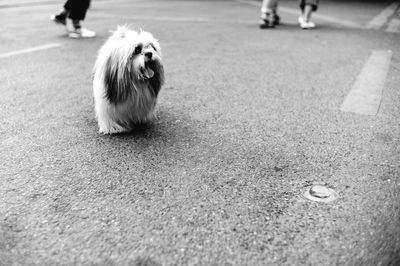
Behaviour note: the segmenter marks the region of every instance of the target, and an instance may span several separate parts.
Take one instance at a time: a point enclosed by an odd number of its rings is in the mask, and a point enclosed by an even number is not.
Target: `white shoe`
[[[304,16],[299,16],[298,21],[300,25],[301,28],[304,29],[311,29],[316,27],[315,23],[314,23],[311,21],[307,21],[302,17]]]
[[[80,28],[78,29],[74,29],[70,31],[69,30],[68,36],[71,38],[92,38],[96,36],[96,33],[93,31],[84,28]]]
[[[298,19],[298,22],[300,25],[305,22],[305,21],[303,17],[303,16],[300,15]]]

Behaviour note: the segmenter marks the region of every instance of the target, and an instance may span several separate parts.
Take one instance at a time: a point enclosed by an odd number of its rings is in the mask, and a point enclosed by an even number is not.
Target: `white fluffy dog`
[[[159,43],[149,32],[141,31],[134,31],[125,26],[118,26],[117,30],[111,35],[104,45],[100,48],[94,68],[93,88],[95,107],[95,111],[100,133],[109,134],[126,132],[132,130],[136,124],[148,122],[152,117],[158,94],[164,81],[164,74],[163,65],[161,61],[161,52]]]

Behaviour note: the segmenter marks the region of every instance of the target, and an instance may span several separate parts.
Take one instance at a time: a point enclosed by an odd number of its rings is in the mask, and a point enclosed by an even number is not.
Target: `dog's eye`
[[[142,45],[138,45],[135,47],[134,54],[140,54],[142,50]]]
[[[152,44],[150,44],[151,47],[156,51],[157,51],[156,47]]]

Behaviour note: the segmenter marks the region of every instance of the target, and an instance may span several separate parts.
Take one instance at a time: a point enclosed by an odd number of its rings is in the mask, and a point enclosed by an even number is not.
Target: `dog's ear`
[[[129,94],[128,90],[124,89],[128,84],[123,83],[128,79],[121,78],[121,73],[119,73],[120,70],[118,64],[112,63],[115,61],[110,57],[107,61],[105,66],[105,70],[104,81],[106,89],[106,96],[108,100],[112,103],[122,102],[125,101]]]

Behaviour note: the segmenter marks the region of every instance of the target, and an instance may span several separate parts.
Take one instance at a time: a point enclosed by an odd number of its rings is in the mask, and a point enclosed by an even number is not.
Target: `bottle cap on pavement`
[[[325,186],[319,185],[315,185],[307,189],[303,195],[306,198],[312,201],[323,202],[327,202],[325,203],[331,202],[337,199],[338,198],[338,194],[332,189]]]

